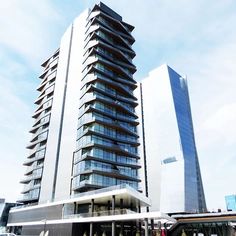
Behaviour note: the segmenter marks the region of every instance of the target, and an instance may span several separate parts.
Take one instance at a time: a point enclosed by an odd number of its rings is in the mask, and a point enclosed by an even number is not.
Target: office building
[[[24,184],[23,194],[20,200],[25,206],[11,210],[8,222],[9,230],[26,235],[78,235],[82,236],[105,235],[122,235],[142,230],[141,225],[144,220],[146,236],[148,231],[148,218],[172,220],[169,217],[158,212],[141,214],[141,208],[150,206],[150,200],[140,192],[140,179],[138,173],[140,167],[138,149],[139,143],[137,129],[138,123],[135,108],[138,104],[133,92],[137,86],[133,76],[136,69],[132,61],[135,55],[132,46],[135,40],[131,34],[134,27],[124,22],[122,17],[102,3],[98,3],[90,10],[84,11],[68,28],[62,38],[59,49],[42,64],[43,71],[40,76],[41,82],[38,87],[39,95],[35,102],[37,107],[33,115],[34,121],[31,131],[32,137],[27,148],[31,151],[24,164],[27,168],[24,178],[20,182]]]
[[[204,212],[206,207],[201,175],[195,141],[193,127],[190,105],[187,82],[184,78],[167,65],[163,65],[150,73],[148,78],[143,80],[141,86],[145,133],[147,171],[148,181],[148,190],[149,196],[152,201],[152,209],[168,213],[183,212]]]
[[[236,211],[236,195],[234,194],[230,195],[225,196],[226,207],[227,211]]]

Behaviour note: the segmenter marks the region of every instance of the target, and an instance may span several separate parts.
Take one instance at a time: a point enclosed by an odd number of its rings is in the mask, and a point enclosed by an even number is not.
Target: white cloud
[[[0,39],[0,44],[5,47],[10,49],[19,54],[25,60],[29,63],[29,65],[33,64],[44,56],[45,56],[45,51],[49,51],[51,40],[50,38],[60,24],[61,22],[61,18],[54,9],[54,8],[48,1],[44,0],[37,3],[35,1],[23,0],[19,1],[15,0],[11,0],[9,1],[5,1],[1,3],[0,26],[1,24]]]
[[[0,152],[0,172],[1,176],[0,180],[1,192],[1,197],[5,197],[9,200],[14,201],[19,194],[21,187],[19,183],[20,178],[22,178],[23,172],[22,163],[25,157],[26,153],[25,147],[26,145],[28,135],[27,134],[27,130],[30,126],[31,121],[30,116],[31,113],[29,108],[25,102],[17,95],[18,91],[17,90],[22,88],[20,86],[16,87],[14,85],[8,78],[2,77],[0,74],[0,89],[1,93],[0,106],[0,131],[1,129],[0,136],[1,147]]]
[[[212,131],[214,131],[216,135],[219,140],[224,141],[225,144],[229,144],[234,143],[236,142],[236,128],[235,124],[236,118],[236,103],[231,103],[233,104],[227,104],[222,107],[208,118],[203,125],[203,128]]]

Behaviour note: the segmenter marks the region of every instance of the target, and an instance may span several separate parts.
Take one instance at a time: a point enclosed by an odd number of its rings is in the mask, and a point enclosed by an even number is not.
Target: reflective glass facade
[[[187,83],[186,79],[183,78],[172,69],[168,66],[168,70],[173,99],[178,127],[181,145],[183,154],[184,162],[184,180],[185,202],[185,210],[191,210],[194,205],[196,210],[202,212],[206,210],[206,206],[203,188],[200,170],[197,153],[195,142],[194,135],[192,120],[189,97]]]
[[[102,7],[102,5],[96,5],[89,13],[86,26],[83,68],[83,76],[82,80],[77,135],[77,145],[74,154],[73,170],[72,189],[74,193],[125,183],[137,189],[140,181],[138,177],[138,170],[140,166],[138,162],[139,157],[137,149],[139,145],[137,130],[136,128],[138,124],[135,109],[137,105],[137,99],[133,96],[133,91],[136,87],[136,82],[133,78],[133,73],[137,70],[131,61],[135,55],[131,45],[135,42],[131,34],[134,27],[124,22],[121,17],[112,11]]]

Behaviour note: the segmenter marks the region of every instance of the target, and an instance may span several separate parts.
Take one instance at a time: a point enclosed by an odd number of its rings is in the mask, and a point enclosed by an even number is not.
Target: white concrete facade
[[[172,94],[166,64],[151,72],[150,71],[149,77],[142,80],[143,105],[144,113],[144,121],[146,145],[146,152],[149,196],[152,203],[151,210],[161,210],[160,206],[161,178],[161,161],[169,157],[175,157],[180,160],[183,158],[179,140],[179,136],[174,107],[172,99]],[[174,184],[177,180],[177,178],[171,178]],[[184,204],[179,202],[181,207]]]
[[[69,198],[71,189],[71,178],[73,158],[73,152],[76,148],[76,133],[78,122],[78,113],[80,94],[81,81],[82,77],[81,70],[82,72],[83,53],[85,29],[86,19],[88,15],[88,9],[78,16],[74,21],[67,29],[61,40],[59,61],[57,69],[56,81],[54,93],[53,105],[51,115],[45,160],[40,196],[39,201],[41,203],[45,202],[52,198],[56,199]],[[52,197],[53,187],[53,171],[57,171],[56,178],[55,195]],[[61,155],[56,164],[57,155]]]

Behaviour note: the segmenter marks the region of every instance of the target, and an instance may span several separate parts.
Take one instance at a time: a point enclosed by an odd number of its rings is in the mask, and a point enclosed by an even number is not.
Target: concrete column
[[[130,228],[131,232],[130,236],[133,236],[134,234],[133,235],[134,231],[135,226],[134,228],[135,221],[131,221],[130,224]]]
[[[93,223],[91,221],[90,225],[89,236],[93,236]]]
[[[151,228],[153,232],[154,229],[154,219],[151,219]]]
[[[113,195],[112,198],[112,212],[114,215],[115,211],[115,195]]]
[[[120,201],[120,213],[122,214],[125,213],[121,211],[123,211],[123,198],[121,198]],[[124,224],[122,220],[120,223],[121,230],[120,228],[120,230],[122,235],[125,235],[123,234],[124,232],[123,233],[124,229]]]
[[[92,216],[93,216],[94,210],[94,199],[91,199],[91,213],[90,211],[91,215]]]
[[[112,221],[112,236],[115,236],[115,221]]]
[[[113,195],[112,198],[112,213],[114,216],[115,212],[115,195]],[[112,221],[112,236],[115,236],[115,221]]]
[[[77,212],[77,206],[75,201],[74,203],[74,214],[78,213]]]
[[[133,208],[133,203],[131,202],[130,206],[130,210],[134,209]]]
[[[144,222],[145,224],[145,228],[144,226],[145,230],[144,228],[145,232],[145,236],[148,236],[148,219],[145,219]]]
[[[121,197],[120,202],[120,206],[121,212],[122,214],[123,204],[123,199]]]
[[[91,199],[91,208],[90,211],[92,217],[94,213],[94,199]],[[89,236],[93,236],[93,224],[91,221],[90,224]]]
[[[110,208],[111,204],[111,201],[109,199],[107,206],[108,215],[110,215],[110,214],[111,206]]]
[[[141,207],[142,206],[138,205],[138,213],[141,213]]]

